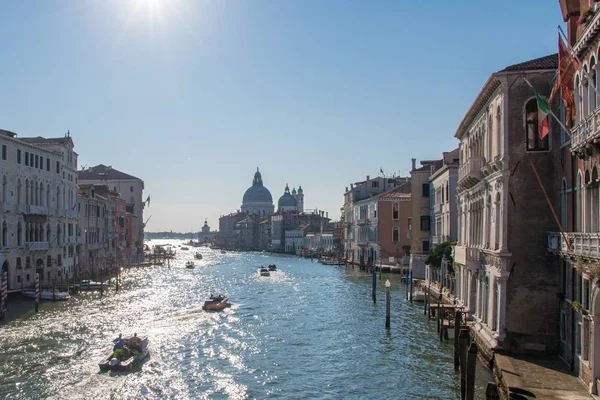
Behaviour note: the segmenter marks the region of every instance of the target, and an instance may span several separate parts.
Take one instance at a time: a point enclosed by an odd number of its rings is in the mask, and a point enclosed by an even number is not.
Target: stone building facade
[[[531,165],[535,166],[545,188],[554,200],[558,200],[559,185],[553,177],[560,169],[560,131],[557,124],[551,124],[551,133],[542,140],[538,133],[538,110],[534,94],[525,81],[530,81],[539,95],[549,96],[557,66],[557,55],[555,54],[508,67],[491,75],[462,120],[454,136],[460,141],[460,164],[458,172],[458,243],[455,250],[456,299],[473,320],[472,330],[484,356],[490,357],[498,350],[510,353],[553,353],[557,351],[557,331],[548,328],[554,325],[559,315],[555,306],[559,283],[559,271],[557,263],[545,250],[545,232],[557,226]]]
[[[431,241],[432,247],[444,243],[456,241],[457,237],[457,212],[456,191],[458,174],[459,156],[458,148],[444,155],[442,167],[432,174],[430,179],[433,195],[431,199],[432,212],[431,217]]]

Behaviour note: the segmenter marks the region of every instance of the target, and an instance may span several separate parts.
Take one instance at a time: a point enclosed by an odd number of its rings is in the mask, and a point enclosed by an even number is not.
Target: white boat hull
[[[71,298],[70,294],[66,292],[61,292],[57,291],[54,293],[51,291],[43,290],[45,291],[40,291],[40,300],[67,300]],[[23,290],[22,294],[27,297],[31,298],[35,298],[35,290]]]

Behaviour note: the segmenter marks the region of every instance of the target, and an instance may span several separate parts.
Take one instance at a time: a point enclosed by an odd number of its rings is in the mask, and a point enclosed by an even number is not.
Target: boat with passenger
[[[190,261],[186,262],[186,268],[191,269],[192,269],[196,266],[195,265],[193,261]]]
[[[220,295],[215,296],[211,294],[210,298],[204,302],[203,307],[202,305],[203,310],[208,311],[219,311],[221,310],[232,305],[228,302],[228,297]]]
[[[274,264],[270,264],[272,265],[268,265],[268,270],[271,271],[276,271],[277,269],[276,265]]]
[[[146,337],[138,337],[136,332],[131,338],[123,338],[120,333],[117,339],[113,340],[114,345],[112,352],[99,363],[100,372],[111,371],[123,372],[130,371],[136,366],[140,365],[144,359],[148,357],[150,353],[149,339]]]
[[[268,268],[261,267],[259,270],[260,277],[261,276],[267,277],[270,276],[270,273]]]
[[[202,260],[203,257],[201,253],[200,252],[196,252],[195,257],[196,259],[201,260]]]

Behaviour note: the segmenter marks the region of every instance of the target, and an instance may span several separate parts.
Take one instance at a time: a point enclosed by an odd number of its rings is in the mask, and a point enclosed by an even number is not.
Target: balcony
[[[473,247],[461,246],[454,246],[454,259],[456,263],[464,265],[473,268],[477,268],[478,263],[480,258],[479,249]]]
[[[11,203],[3,203],[2,206],[2,212],[6,213],[11,212],[13,208]]]
[[[458,175],[458,184],[461,188],[466,189],[470,188],[476,184],[482,179],[483,175],[482,170],[484,158],[480,157],[471,157],[464,162],[459,168]]]
[[[30,251],[38,251],[49,250],[50,246],[49,242],[31,242],[27,243],[27,249]]]
[[[566,241],[563,238],[562,234],[559,232],[548,232],[548,243],[547,245],[548,251],[573,256],[577,256],[600,260],[600,233],[589,233],[573,232],[565,233]]]
[[[588,117],[581,121],[572,129],[571,146],[571,152],[576,155],[586,155],[590,149],[591,150],[592,145],[600,140],[600,107],[594,110]]]
[[[443,207],[444,203],[436,203],[438,204],[434,204],[434,213],[442,213],[443,211]]]
[[[27,214],[40,215],[46,215],[48,214],[48,210],[47,207],[43,206],[35,205],[29,205],[28,208]]]
[[[24,214],[28,213],[29,208],[28,208],[29,206],[25,204],[19,204],[18,207],[18,212]]]
[[[432,244],[436,245],[448,242],[450,241],[450,237],[446,235],[435,235],[437,236],[432,236]]]

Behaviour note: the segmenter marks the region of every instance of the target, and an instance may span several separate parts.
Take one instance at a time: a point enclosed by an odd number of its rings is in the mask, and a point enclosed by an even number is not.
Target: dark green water
[[[124,270],[122,290],[116,293],[112,290],[100,300],[98,292],[81,294],[64,303],[42,303],[41,313],[0,326],[0,398],[119,399],[123,398],[172,399],[453,399],[459,398],[459,383],[452,369],[452,344],[438,342],[434,322],[424,318],[421,304],[407,304],[403,285],[397,275],[384,276],[379,288],[377,305],[371,302],[371,277],[358,269],[323,265],[309,260],[250,253],[218,253],[203,248],[204,259],[196,262],[196,270],[185,269],[184,264],[196,253],[194,248],[179,254],[170,267],[152,267]],[[151,339],[152,355],[139,370],[126,374],[99,373],[97,363],[111,348],[111,340],[121,332],[125,335],[135,332]],[[221,313],[206,313],[201,308],[203,300],[213,291],[228,294],[235,305]],[[392,283],[391,331],[386,333],[383,282],[389,278]],[[478,397],[483,398],[484,386],[491,376],[482,368],[478,368]],[[269,277],[258,277],[257,266],[276,263],[279,269]]]

